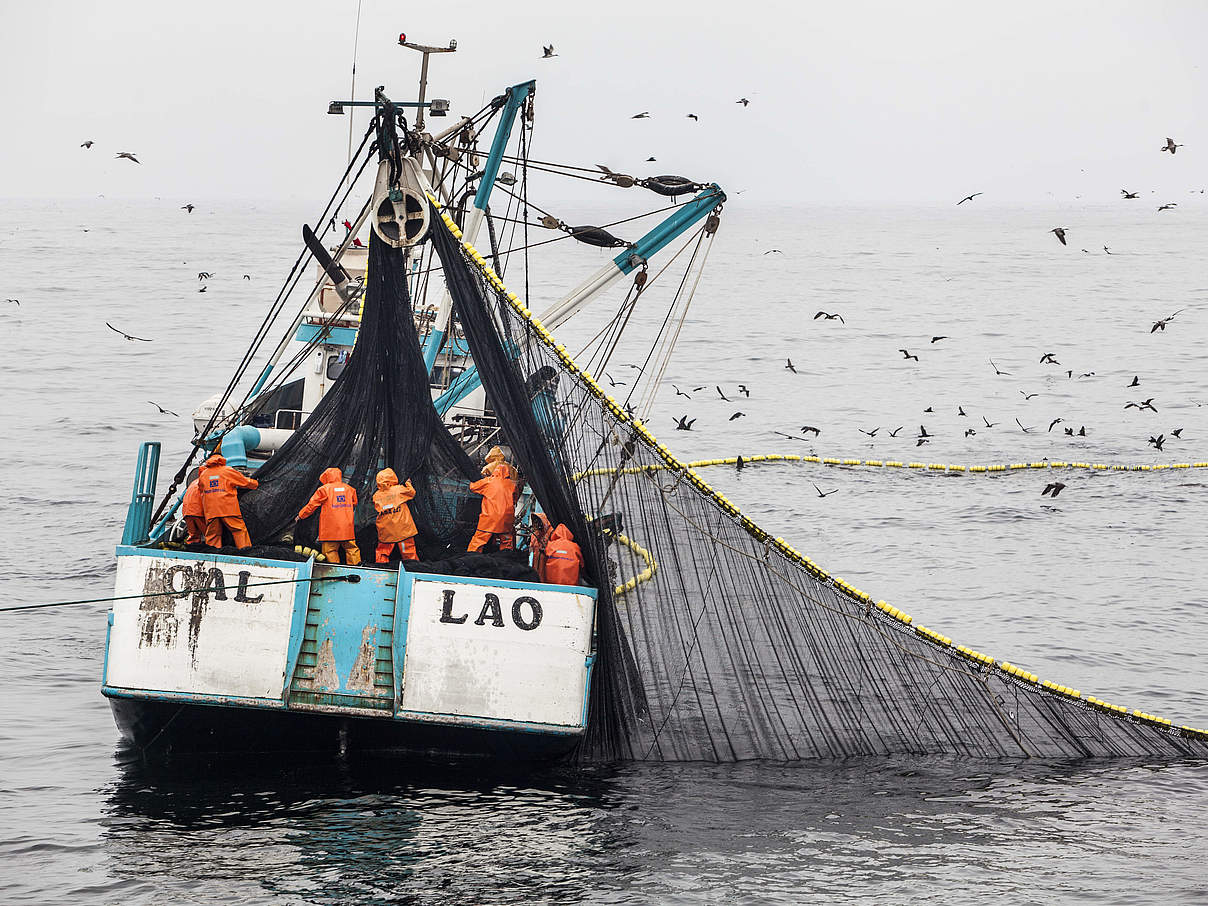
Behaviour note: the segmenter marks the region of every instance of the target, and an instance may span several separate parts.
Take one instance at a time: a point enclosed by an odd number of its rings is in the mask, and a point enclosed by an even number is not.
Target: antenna
[[[354,45],[352,62],[351,85],[349,97],[351,100],[355,100],[355,86],[357,55],[359,43],[359,27],[361,15],[362,0],[358,0],[358,4],[354,37]],[[349,120],[348,158],[349,163],[351,163],[352,155],[353,134],[354,116],[350,115]]]
[[[448,53],[455,52],[457,48],[456,40],[451,39],[447,47],[440,47],[426,46],[407,41],[405,32],[399,34],[399,44],[404,47],[421,52],[423,56],[422,60],[418,99],[418,105],[415,126],[417,132],[422,130],[424,125],[424,104],[426,93],[429,55],[435,53]],[[432,111],[432,116],[443,116],[448,109],[447,102],[439,109],[434,101]]]

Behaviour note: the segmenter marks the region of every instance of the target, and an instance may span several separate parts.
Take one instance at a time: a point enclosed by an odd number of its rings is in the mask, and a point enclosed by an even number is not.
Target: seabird
[[[146,338],[142,338],[128,334],[113,326],[113,325],[106,321],[105,323],[107,327],[123,336],[127,341],[135,341],[150,342],[151,340]]]
[[[134,153],[128,152],[121,152],[116,155],[115,159],[126,159],[132,161],[137,164],[142,164],[137,159]]]
[[[1051,230],[1051,231],[1057,238],[1063,246],[1068,245],[1065,236],[1065,228],[1058,227]]]
[[[546,46],[543,45],[543,50],[542,59],[546,59],[554,57],[558,55],[554,50],[553,44]]]
[[[1172,155],[1175,154],[1178,147],[1182,147],[1184,145],[1175,143],[1171,137],[1166,137],[1166,144],[1160,148],[1160,151],[1169,151]]]
[[[985,193],[977,192],[970,195],[966,196],[956,203],[958,206],[966,202],[966,201],[970,201],[974,198]]]

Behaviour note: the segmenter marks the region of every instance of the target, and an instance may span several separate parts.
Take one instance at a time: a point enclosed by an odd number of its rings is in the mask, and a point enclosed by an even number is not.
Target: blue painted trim
[[[123,530],[122,544],[143,543],[150,539],[151,520],[160,456],[160,446],[158,442],[149,441],[141,443],[138,454],[131,498]]]
[[[523,590],[533,590],[582,594],[589,596],[594,601],[598,600],[598,589],[586,586],[570,586],[497,579],[408,572],[413,581],[431,581],[449,584],[488,585]]]
[[[535,81],[531,80],[513,86],[507,90],[507,100],[503,109],[473,204],[475,208],[485,211],[494,186],[516,115],[529,95],[535,88]]]
[[[469,718],[459,715],[429,712],[399,711],[398,719],[446,726],[469,727],[491,730],[506,730],[545,735],[579,736],[583,734],[585,728],[581,726],[574,727],[563,725],[526,722],[514,722],[503,719],[487,718]]]
[[[440,350],[447,332],[443,330],[433,329],[426,340],[424,347],[424,364],[426,373],[430,376],[432,373],[436,358]]]
[[[269,363],[265,367],[252,389],[249,395],[249,399],[253,399],[261,390],[274,368],[273,364]]]
[[[150,548],[128,545],[119,545],[116,549],[116,556],[146,556],[163,557],[175,559],[208,560],[264,566],[295,568],[301,566],[301,561],[285,560],[275,560],[266,558],[246,557],[216,553],[199,553],[166,549]]]
[[[409,627],[409,620],[412,598],[413,581],[409,578],[412,574],[407,572],[400,563],[397,573],[393,633],[392,655],[393,687],[394,694],[393,713],[396,718],[400,714],[405,673],[406,643]]]
[[[153,542],[159,540],[166,531],[168,525],[182,505],[186,489],[181,490],[176,499],[170,508],[155,526],[150,530],[148,541]]]
[[[292,614],[285,672],[283,680],[282,701],[288,706],[290,689],[304,639],[307,612],[308,614],[312,582],[298,582],[295,588],[294,606]],[[312,558],[298,565],[297,579],[312,579],[315,560]]]
[[[300,324],[297,329],[295,339],[300,342],[307,343],[317,339],[330,345],[345,346],[354,346],[357,335],[357,329],[348,327],[325,327],[313,324]]]
[[[246,706],[277,710],[285,710],[283,701],[273,699],[215,695],[209,694],[155,691],[106,686],[100,690],[105,697],[160,701],[184,701],[192,704],[215,705],[229,705]]]
[[[450,383],[450,387],[434,401],[434,406],[439,414],[443,416],[458,402],[480,387],[483,383],[476,367],[471,367]]]
[[[223,437],[221,443],[222,455],[231,467],[246,468],[248,464],[247,450],[257,448],[261,441],[261,435],[258,429],[250,425],[240,425],[227,432]]]
[[[110,644],[112,629],[114,621],[114,615],[111,609],[107,614],[107,621],[105,647],[102,669],[102,687],[108,686],[107,678]]]
[[[614,258],[614,262],[623,273],[629,274],[638,266],[630,261],[633,254],[648,259],[659,251],[726,200],[726,196],[717,184],[711,184],[690,201],[676,208],[669,216],[640,239],[634,248],[625,250]]]

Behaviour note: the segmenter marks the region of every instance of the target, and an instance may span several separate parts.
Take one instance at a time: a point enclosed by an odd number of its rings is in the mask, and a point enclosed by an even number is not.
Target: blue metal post
[[[635,254],[646,260],[659,251],[727,199],[718,185],[711,184],[690,201],[675,209],[673,213],[639,240],[634,248],[626,250],[614,258],[614,262],[623,273],[628,274],[638,266],[632,259]]]
[[[160,455],[160,442],[145,442],[140,445],[131,499],[121,541],[123,545],[141,544],[148,540]]]

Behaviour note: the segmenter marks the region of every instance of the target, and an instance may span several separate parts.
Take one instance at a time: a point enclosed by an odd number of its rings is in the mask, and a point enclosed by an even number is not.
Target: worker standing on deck
[[[216,453],[208,458],[199,471],[198,480],[205,523],[205,542],[207,546],[217,549],[222,547],[224,527],[230,532],[238,549],[245,549],[251,546],[251,540],[241,513],[237,492],[239,488],[256,489],[258,482],[227,465],[224,457]]]
[[[417,529],[408,507],[408,502],[415,497],[415,491],[409,479],[400,486],[396,473],[389,467],[378,472],[376,478],[377,490],[372,497],[377,515],[376,521],[378,538],[374,561],[379,564],[387,563],[395,547],[399,548],[402,560],[418,561],[415,540]]]
[[[512,550],[515,546],[514,536],[515,484],[509,476],[510,468],[502,460],[484,465],[483,472],[485,477],[471,484],[469,489],[483,496],[477,528],[467,548],[470,552],[482,551],[487,544],[497,540],[500,550]]]
[[[584,560],[581,550],[569,529],[563,524],[559,524],[553,531],[550,539],[545,548],[545,557],[542,578],[544,582],[561,585],[579,585],[580,573]]]
[[[360,565],[361,555],[355,540],[354,515],[358,501],[355,489],[344,482],[341,469],[333,467],[323,471],[320,476],[320,486],[299,513],[298,520],[306,519],[316,510],[320,510],[318,540],[324,557],[328,562],[340,563],[339,553],[343,549],[345,565]]]
[[[200,544],[204,539],[206,532],[206,525],[199,479],[195,477],[188,485],[184,494],[182,505],[182,511],[186,532],[186,544]]]

